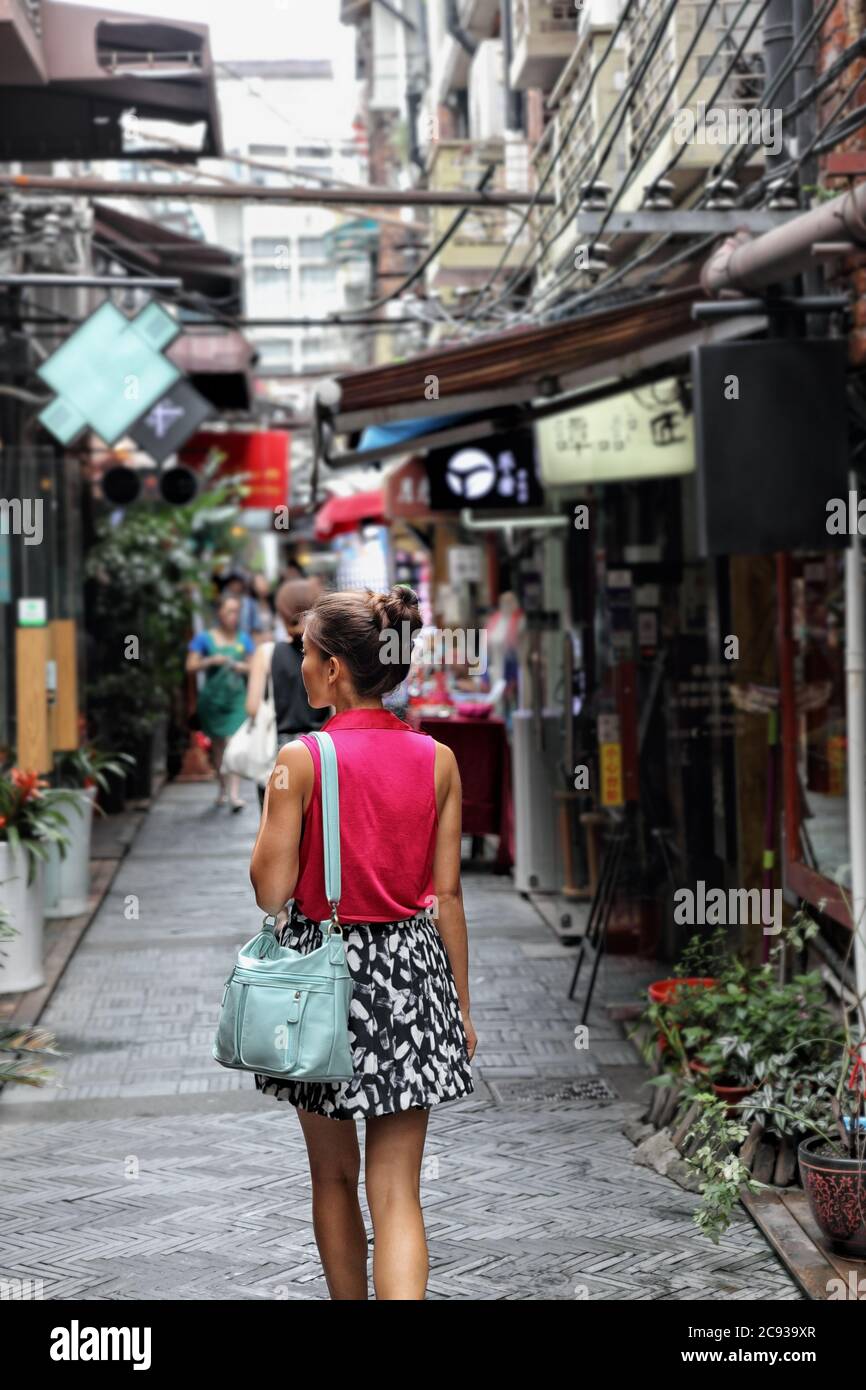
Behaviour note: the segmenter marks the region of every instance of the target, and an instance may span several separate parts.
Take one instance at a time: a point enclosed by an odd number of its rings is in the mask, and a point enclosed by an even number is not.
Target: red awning
[[[338,534],[354,531],[362,522],[384,523],[384,491],[380,489],[362,492],[343,497],[331,497],[317,512],[315,522],[315,535],[318,540],[327,540]]]

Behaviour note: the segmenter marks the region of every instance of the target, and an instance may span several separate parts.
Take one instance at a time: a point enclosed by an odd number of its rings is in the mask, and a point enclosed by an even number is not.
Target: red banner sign
[[[234,431],[200,431],[190,439],[181,452],[180,460],[193,468],[200,466],[215,452],[225,456],[218,469],[218,476],[245,474],[245,491],[242,508],[271,510],[290,503],[290,432],[273,430],[252,432]]]

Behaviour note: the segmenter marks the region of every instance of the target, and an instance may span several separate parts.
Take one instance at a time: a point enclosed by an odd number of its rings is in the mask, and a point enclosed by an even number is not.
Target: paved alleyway
[[[6,1209],[0,1211],[0,1277],[40,1279],[47,1299],[321,1299],[327,1296],[312,1236],[305,1152],[295,1111],[255,1092],[251,1076],[223,1071],[209,1057],[220,992],[235,949],[260,925],[246,874],[257,814],[250,805],[241,817],[211,809],[212,788],[185,784],[164,789],[43,1017],[68,1056],[54,1065],[63,1089],[6,1091],[0,1100],[0,1137]],[[476,1095],[432,1110],[423,1191],[432,1262],[430,1297],[441,1299],[797,1299],[798,1290],[744,1215],[718,1248],[699,1236],[690,1220],[695,1198],[631,1161],[632,1146],[620,1132],[624,1119],[636,1113],[637,1057],[602,1007],[603,997],[631,997],[639,979],[623,962],[605,965],[587,1054],[572,1046],[578,1006],[565,998],[574,956],[504,880],[475,874],[466,881],[473,975],[473,1017],[480,1040],[474,1066]]]

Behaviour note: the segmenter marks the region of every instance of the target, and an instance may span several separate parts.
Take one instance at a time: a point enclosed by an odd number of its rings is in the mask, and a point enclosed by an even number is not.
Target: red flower
[[[4,828],[7,824],[7,816],[0,816],[0,829]]]
[[[40,778],[38,773],[32,770],[25,772],[18,768],[13,768],[10,775],[13,783],[20,792],[22,803],[40,795],[40,789],[49,786],[48,782]]]
[[[848,1081],[848,1088],[852,1090],[861,1090],[866,1096],[866,1061],[856,1050],[852,1048],[850,1054],[853,1063],[851,1072]],[[860,1083],[858,1088],[858,1079]]]

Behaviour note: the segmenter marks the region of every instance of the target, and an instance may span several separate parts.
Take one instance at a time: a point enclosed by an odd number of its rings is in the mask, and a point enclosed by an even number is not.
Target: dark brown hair
[[[283,582],[277,590],[275,597],[275,605],[278,613],[287,626],[295,624],[312,604],[319,593],[319,586],[312,581],[303,579],[294,579]]]
[[[356,693],[363,697],[378,697],[395,689],[408,675],[413,635],[422,627],[418,596],[408,586],[396,585],[387,592],[376,593],[369,589],[344,591],[322,595],[307,614],[305,638],[319,648],[325,656],[335,656],[344,662]],[[390,638],[382,637],[390,632]]]

